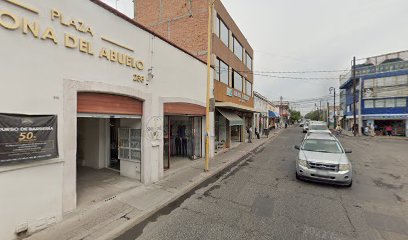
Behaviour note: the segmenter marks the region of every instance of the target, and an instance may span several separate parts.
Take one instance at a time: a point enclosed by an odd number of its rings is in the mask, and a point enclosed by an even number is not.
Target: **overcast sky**
[[[362,58],[392,52],[400,51],[408,49],[408,32],[405,28],[408,24],[408,0],[221,0],[255,51],[254,56],[254,71],[291,71],[338,70],[349,69],[352,57]],[[334,73],[318,73],[296,74],[270,73],[266,75],[308,78],[335,78],[337,79],[314,80],[304,80],[282,79],[274,77],[255,76],[254,89],[272,100],[278,100],[281,95],[284,100],[290,100],[310,98],[328,95],[330,86],[338,87],[338,79],[339,71]],[[133,16],[133,4],[131,0],[118,0],[118,9],[124,12],[129,16]],[[314,106],[313,102],[311,105],[297,106],[304,108],[302,112],[306,112]],[[114,6],[116,0],[102,0]]]

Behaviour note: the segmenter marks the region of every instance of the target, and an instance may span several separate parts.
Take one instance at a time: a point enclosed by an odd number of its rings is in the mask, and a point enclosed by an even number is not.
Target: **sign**
[[[227,88],[227,94],[226,92],[227,96],[233,97],[231,96],[233,96],[233,92],[232,88]]]
[[[157,140],[161,140],[161,139],[163,135],[163,118],[158,116],[153,116],[155,117],[150,118],[147,124],[146,129],[146,137],[151,140],[155,141]]]
[[[62,45],[66,48],[78,51],[84,55],[93,56],[111,63],[124,66],[131,69],[140,71],[144,70],[144,63],[133,56],[134,50],[105,36],[100,37],[101,41],[120,48],[127,52],[116,51],[107,47],[95,48],[94,43],[96,33],[92,27],[78,17],[68,16],[58,9],[52,8],[49,13],[50,22],[45,24],[39,21],[39,19],[35,20],[28,16],[16,14],[8,10],[0,9],[0,28],[12,31],[17,31],[38,41],[50,43],[55,46]],[[26,10],[28,9],[39,16],[40,12],[32,7],[28,6],[24,3],[13,0],[9,3]],[[66,30],[75,30],[76,33],[57,31],[54,24],[56,23]],[[139,82],[144,82],[145,78],[136,73],[132,80]]]
[[[0,163],[50,159],[58,157],[57,128],[57,115],[28,115],[6,114],[0,114]]]

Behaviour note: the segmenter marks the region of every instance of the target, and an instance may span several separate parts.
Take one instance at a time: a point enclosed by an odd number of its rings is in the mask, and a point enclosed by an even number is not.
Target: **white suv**
[[[340,142],[335,137],[330,134],[322,133],[310,133],[305,137],[300,146],[295,146],[295,148],[299,150],[298,158],[296,162],[296,178],[300,179],[344,185],[348,187],[352,186],[352,166],[345,153],[351,153],[350,149],[345,151]]]

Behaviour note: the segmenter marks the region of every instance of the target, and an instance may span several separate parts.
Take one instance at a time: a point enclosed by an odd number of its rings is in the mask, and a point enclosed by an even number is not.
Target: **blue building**
[[[364,63],[356,65],[356,95],[355,100],[356,104],[357,126],[364,127],[370,125],[374,126],[377,135],[385,135],[389,133],[386,130],[392,129],[391,134],[395,136],[408,136],[408,110],[407,106],[408,88],[408,51],[393,53],[367,58]],[[353,125],[354,100],[353,91],[353,82],[350,73],[340,76],[340,95],[343,119],[343,126],[347,129],[351,130]]]

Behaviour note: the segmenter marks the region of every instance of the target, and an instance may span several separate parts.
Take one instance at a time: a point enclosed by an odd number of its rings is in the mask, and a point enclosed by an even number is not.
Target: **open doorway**
[[[128,118],[130,119],[109,117],[102,118],[101,116],[93,117],[81,115],[77,120],[77,203],[78,207],[86,206],[113,196],[119,193],[134,187],[140,185],[141,173],[141,151],[140,147],[141,141],[140,130],[141,120],[137,118]]]
[[[165,116],[164,121],[164,140],[163,163],[164,169],[174,168],[178,168],[186,164],[191,160],[194,160],[202,157],[202,116]]]

